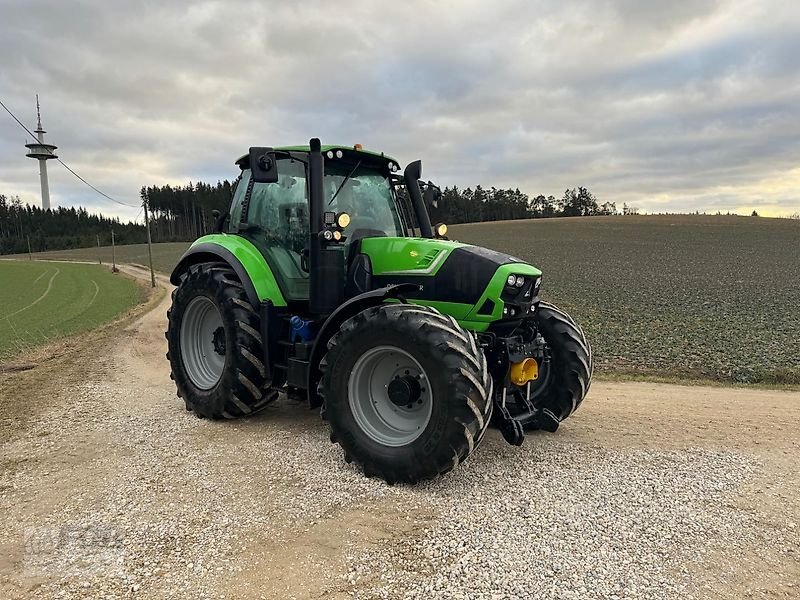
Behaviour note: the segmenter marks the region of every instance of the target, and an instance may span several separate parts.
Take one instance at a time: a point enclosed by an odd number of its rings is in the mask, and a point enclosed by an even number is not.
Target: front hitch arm
[[[495,388],[493,401],[495,405],[494,409],[499,416],[500,422],[500,430],[505,440],[510,444],[517,446],[523,445],[524,437],[524,429],[522,423],[517,419],[512,417],[506,405],[507,387],[509,382],[505,382],[501,389]]]

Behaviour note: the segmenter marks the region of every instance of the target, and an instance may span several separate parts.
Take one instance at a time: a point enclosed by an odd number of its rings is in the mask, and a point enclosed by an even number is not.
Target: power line
[[[93,185],[91,184],[78,174],[58,157],[55,157],[58,162],[78,179],[99,194],[104,197],[113,202],[126,207],[135,208],[140,205],[135,205],[120,201],[103,192]],[[26,127],[0,99],[0,106],[30,135],[36,140],[37,136]]]
[[[15,121],[26,131],[35,138],[37,137],[10,111],[2,101],[0,101],[0,106],[2,106]]]
[[[96,192],[106,198],[118,204],[128,207],[135,208],[136,205],[129,204],[115,199],[106,194],[91,184],[78,174],[61,160],[59,157],[55,159],[60,163],[71,173],[80,180]]]

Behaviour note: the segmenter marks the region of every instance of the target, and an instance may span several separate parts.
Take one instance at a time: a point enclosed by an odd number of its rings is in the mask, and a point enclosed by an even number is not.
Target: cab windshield
[[[374,168],[368,167],[327,162],[324,180],[325,211],[346,212],[351,216],[351,223],[344,231],[348,243],[366,237],[400,237],[405,235],[402,221],[398,212],[394,193],[387,176]]]

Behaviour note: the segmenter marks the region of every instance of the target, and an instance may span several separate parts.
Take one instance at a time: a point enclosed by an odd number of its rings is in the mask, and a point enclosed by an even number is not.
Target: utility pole
[[[112,226],[111,233],[112,255],[112,273],[115,273],[119,271],[116,267],[115,256],[115,234]]]
[[[98,253],[98,258],[99,264],[103,265],[102,264],[102,260],[100,248],[99,234],[96,234],[97,245]]]
[[[32,261],[32,254],[30,242],[30,237],[28,233],[27,236],[27,243],[29,255],[29,260]]]
[[[142,200],[143,200],[144,215],[146,228],[147,238],[148,251],[149,263],[151,278],[151,287],[154,288],[156,287],[155,281],[155,277],[153,268],[152,253],[152,244],[151,239],[149,219],[148,212],[148,206],[147,199],[143,196]]]

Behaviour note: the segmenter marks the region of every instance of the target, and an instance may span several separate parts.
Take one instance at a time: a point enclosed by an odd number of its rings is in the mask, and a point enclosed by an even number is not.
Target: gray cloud
[[[787,213],[800,211],[800,79],[795,62],[800,53],[800,10],[794,2],[755,2],[505,2],[304,3],[254,2],[0,2],[0,96],[31,126],[34,120],[33,93],[41,93],[49,139],[60,146],[60,156],[88,179],[121,200],[136,203],[140,186],[234,176],[233,160],[253,143],[282,144],[303,142],[312,136],[384,150],[403,161],[424,158],[426,176],[445,184],[514,186],[527,192],[559,195],[567,187],[586,185],[604,200],[632,203],[646,210],[762,210]],[[0,114],[0,192],[38,200],[37,166],[23,156],[24,133]],[[53,200],[131,217],[137,212],[111,205],[50,162]]]

